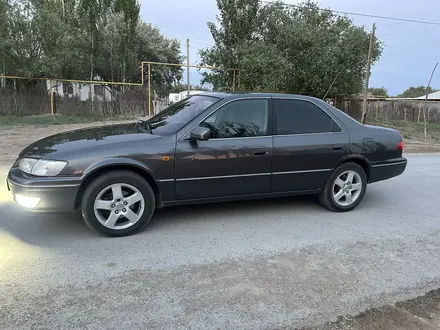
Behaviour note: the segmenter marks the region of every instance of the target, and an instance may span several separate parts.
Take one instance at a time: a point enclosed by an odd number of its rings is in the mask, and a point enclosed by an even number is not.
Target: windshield
[[[194,118],[200,114],[210,106],[220,100],[219,99],[211,96],[201,95],[193,95],[170,106],[147,120],[153,134],[165,136],[174,134]]]

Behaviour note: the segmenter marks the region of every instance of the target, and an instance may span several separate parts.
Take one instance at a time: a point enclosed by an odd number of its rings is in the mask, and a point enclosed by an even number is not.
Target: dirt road
[[[161,209],[144,232],[131,237],[112,239],[100,237],[89,230],[77,215],[43,215],[24,213],[13,205],[4,185],[4,177],[9,165],[0,166],[0,306],[1,329],[94,329],[98,328],[115,329],[288,329],[308,327],[307,329],[375,329],[436,328],[440,315],[438,311],[438,293],[434,292],[426,297],[391,307],[395,302],[413,298],[440,287],[440,230],[438,194],[440,183],[440,154],[408,154],[409,162],[407,171],[401,177],[369,186],[365,199],[358,209],[346,214],[330,213],[308,198],[295,198]],[[28,131],[24,130],[8,143],[19,150],[30,140]],[[3,165],[16,158],[17,150],[4,155]],[[42,129],[34,137],[53,134]],[[353,316],[371,307],[375,308],[363,315]]]
[[[132,237],[112,239],[95,236],[77,216],[28,214],[20,211],[8,200],[0,200],[0,296],[2,329],[52,328],[111,329],[203,329],[270,329],[304,327],[336,320],[339,315],[356,314],[372,306],[377,307],[415,297],[440,286],[440,220],[440,206],[437,194],[440,183],[440,155],[411,155],[407,172],[399,178],[371,185],[361,206],[349,214],[337,214],[326,211],[310,199],[296,198],[173,208],[159,211],[146,231]]]

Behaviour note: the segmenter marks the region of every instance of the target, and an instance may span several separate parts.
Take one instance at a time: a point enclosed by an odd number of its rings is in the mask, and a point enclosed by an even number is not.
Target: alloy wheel
[[[363,185],[361,177],[356,171],[350,170],[344,172],[337,177],[333,185],[332,195],[335,202],[340,206],[346,207],[351,205],[357,201],[361,194]]]
[[[104,226],[111,229],[118,230],[129,228],[138,222],[141,218],[145,210],[145,202],[141,192],[138,189],[131,185],[123,183],[117,183],[106,187],[97,195],[94,204],[94,213],[99,222]]]

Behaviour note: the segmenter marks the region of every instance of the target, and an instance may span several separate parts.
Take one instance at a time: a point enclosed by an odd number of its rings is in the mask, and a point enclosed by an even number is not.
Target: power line
[[[395,17],[377,15],[362,13],[348,12],[344,11],[340,11],[329,9],[320,8],[319,10],[324,11],[340,14],[346,15],[359,16],[365,17],[382,19],[398,21],[413,23],[427,24],[432,25],[436,25],[440,26],[440,22],[434,22],[418,20],[414,19],[410,19]],[[278,3],[283,5],[297,8],[301,8],[301,6],[292,4],[287,4],[282,2],[266,1],[261,1],[264,3],[270,4],[274,4]]]
[[[394,35],[406,33],[418,31],[431,29],[435,29],[439,27],[438,26],[434,26],[434,27],[423,28],[419,29],[415,29],[403,31],[391,33],[383,35],[380,36],[382,37]]]
[[[189,38],[190,38],[191,42],[196,43],[203,44],[211,46],[212,45],[214,41],[203,40],[195,38],[189,37],[182,37],[176,36],[178,37],[172,37],[172,38],[177,40],[182,43],[182,42],[186,42],[186,39]]]
[[[399,22],[397,23],[393,23],[382,25],[380,26],[383,27],[395,26],[398,25],[406,24],[409,22]]]
[[[191,39],[191,41],[200,45],[211,46],[212,46],[213,42],[209,42],[196,39]]]

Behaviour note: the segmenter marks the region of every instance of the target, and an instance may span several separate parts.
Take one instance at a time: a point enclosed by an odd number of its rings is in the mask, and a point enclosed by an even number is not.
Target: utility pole
[[[62,8],[63,16],[63,20],[65,20],[65,0],[62,0]]]
[[[426,110],[428,106],[428,93],[431,82],[435,71],[438,65],[438,63],[437,62],[433,69],[427,86],[425,92],[425,104],[423,112],[424,118],[424,130],[425,144],[427,141],[427,125],[426,114]]]
[[[367,70],[365,78],[364,96],[363,100],[362,115],[362,119],[361,121],[364,125],[365,123],[366,116],[367,110],[368,90],[370,74],[371,66],[371,61],[374,44],[375,35],[375,31],[376,27],[374,22],[373,24],[372,31],[370,37],[369,49],[367,63]]]
[[[6,80],[3,76],[0,80],[0,88],[6,87]],[[6,75],[5,68],[5,64],[3,59],[2,64],[2,70],[1,75],[4,76]]]
[[[189,98],[190,94],[190,60],[190,49],[189,40],[188,38],[186,42],[187,46],[187,95]]]

